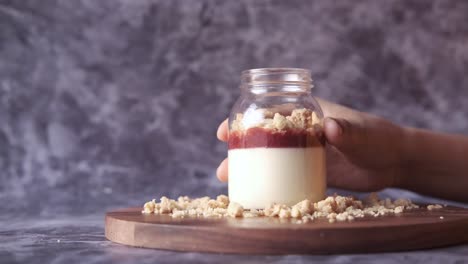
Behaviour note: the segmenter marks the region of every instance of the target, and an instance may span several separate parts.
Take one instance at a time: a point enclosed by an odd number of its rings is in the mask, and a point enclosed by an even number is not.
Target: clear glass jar
[[[242,73],[241,90],[241,95],[235,104],[229,117],[228,164],[229,181],[228,185],[230,201],[239,203],[246,209],[260,209],[271,203],[279,203],[291,206],[305,199],[315,202],[324,198],[326,189],[326,178],[324,139],[322,130],[323,114],[319,105],[311,94],[312,82],[310,71],[305,69],[289,68],[265,68],[247,70]]]

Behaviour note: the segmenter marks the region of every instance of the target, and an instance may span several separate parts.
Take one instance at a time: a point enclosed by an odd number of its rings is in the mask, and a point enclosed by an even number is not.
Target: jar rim
[[[310,70],[303,68],[296,68],[278,67],[274,67],[270,68],[257,68],[249,69],[242,71],[242,75],[247,74],[259,74],[284,73],[299,73],[308,74],[310,77],[311,72]]]
[[[312,83],[311,72],[310,70],[301,68],[258,68],[254,69],[250,69],[242,71],[241,78],[242,85],[250,87],[270,85],[297,86],[294,90],[301,89],[309,89],[313,87]]]

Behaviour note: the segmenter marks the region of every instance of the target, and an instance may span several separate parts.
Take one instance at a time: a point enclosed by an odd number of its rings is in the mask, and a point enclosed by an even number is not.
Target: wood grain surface
[[[367,217],[350,222],[341,222],[329,223],[325,220],[317,220],[303,224],[299,224],[294,220],[262,217],[256,218],[191,218],[175,219],[167,215],[147,215],[141,213],[142,208],[129,208],[106,213],[105,222],[105,235],[107,239],[122,244],[139,247],[186,251],[251,254],[323,254],[380,252],[423,249],[468,243],[468,209],[452,207],[447,207],[438,210],[428,211],[424,209],[409,211],[402,214],[380,217]]]

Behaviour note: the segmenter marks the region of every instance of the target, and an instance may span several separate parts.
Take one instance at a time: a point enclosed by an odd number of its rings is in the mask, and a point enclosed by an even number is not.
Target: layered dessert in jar
[[[256,109],[257,115],[251,113],[248,120],[243,114],[237,114],[235,119],[231,121],[228,144],[229,199],[249,209],[255,209],[264,208],[267,204],[277,203],[291,206],[305,199],[315,202],[324,198],[326,189],[325,166],[325,152],[322,131],[322,121],[314,111],[304,108],[292,110],[288,115],[263,109]],[[261,116],[261,118],[251,118],[256,116]]]

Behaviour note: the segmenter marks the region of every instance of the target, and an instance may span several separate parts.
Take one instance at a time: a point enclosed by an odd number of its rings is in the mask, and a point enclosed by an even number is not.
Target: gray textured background
[[[226,154],[226,146],[216,140],[215,133],[218,123],[224,119],[239,93],[239,72],[248,68],[283,66],[311,68],[316,85],[316,95],[353,107],[381,115],[401,124],[467,134],[468,128],[468,1],[430,1],[426,0],[398,1],[164,1],[153,0],[53,1],[16,1],[0,0],[0,198],[2,205],[9,213],[26,214],[70,213],[75,214],[101,212],[106,208],[137,204],[159,195],[213,195],[227,191],[225,185],[216,181],[214,174],[216,167]]]
[[[161,195],[214,195],[226,191],[226,186],[215,179],[215,168],[226,154],[226,146],[215,139],[217,124],[226,117],[239,92],[239,72],[248,68],[283,66],[311,68],[316,84],[316,95],[356,108],[384,116],[398,123],[444,131],[468,134],[468,0],[449,0],[289,1],[141,0],[34,0],[0,0],[0,263],[180,263],[188,261],[211,263],[267,263],[296,262],[342,263],[352,261],[358,263],[466,263],[468,246],[402,253],[322,256],[238,256],[167,252],[128,248],[106,241],[103,235],[103,214],[106,209],[138,204]],[[415,196],[391,190],[387,194]]]

